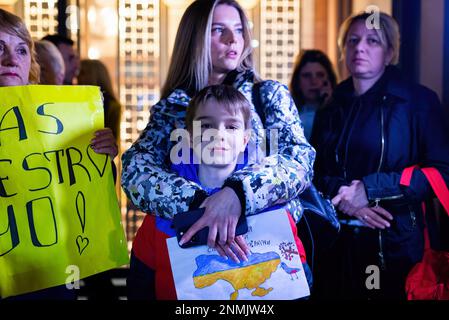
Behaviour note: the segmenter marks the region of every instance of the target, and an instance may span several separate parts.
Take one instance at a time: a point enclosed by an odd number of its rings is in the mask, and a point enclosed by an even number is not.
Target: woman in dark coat
[[[378,25],[370,25],[371,15],[364,13],[349,17],[341,27],[339,41],[351,77],[337,87],[330,107],[323,110],[317,115],[312,143],[317,149],[317,158],[315,166],[315,181],[319,189],[332,198],[332,202],[338,208],[343,230],[330,253],[317,264],[316,297],[399,299],[405,297],[405,279],[411,268],[423,258],[423,213],[420,203],[432,196],[432,189],[421,171],[415,170],[409,187],[401,187],[399,183],[403,169],[416,164],[422,167],[436,167],[448,183],[449,179],[449,142],[442,109],[436,94],[425,87],[405,81],[396,67],[399,50],[399,29],[393,18],[386,14],[379,13]]]

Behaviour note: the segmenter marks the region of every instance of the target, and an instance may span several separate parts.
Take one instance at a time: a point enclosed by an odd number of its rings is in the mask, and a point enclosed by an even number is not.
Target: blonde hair
[[[2,9],[0,9],[0,30],[6,33],[11,35],[16,36],[25,42],[29,48],[31,60],[30,69],[28,79],[29,83],[39,83],[40,68],[36,60],[36,55],[33,41],[29,32],[25,24],[21,18]]]
[[[228,5],[236,8],[239,13],[242,24],[243,31],[244,47],[237,70],[240,71],[248,70],[253,68],[253,62],[251,42],[251,36],[248,24],[248,20],[243,9],[235,0],[195,0],[187,9],[183,15],[176,36],[171,60],[166,81],[161,92],[161,97],[166,98],[175,88],[181,88],[194,93],[207,86],[209,76],[212,71],[211,47],[211,28],[214,10],[219,5]]]
[[[59,85],[63,84],[65,69],[64,61],[62,56],[58,49],[54,44],[49,41],[45,40],[40,40],[35,42],[35,47],[37,56],[37,60],[40,65],[41,69],[41,78],[40,84],[54,84]]]
[[[392,58],[389,64],[397,64],[399,59],[400,47],[400,33],[398,24],[391,16],[383,12],[375,13],[375,14],[379,14],[379,26],[374,28],[374,29],[379,37],[382,45],[387,50],[391,50],[392,54]],[[338,42],[338,46],[342,55],[342,60],[346,52],[346,42],[349,30],[356,21],[362,21],[366,22],[374,14],[370,13],[362,12],[347,18],[342,24],[339,31]]]

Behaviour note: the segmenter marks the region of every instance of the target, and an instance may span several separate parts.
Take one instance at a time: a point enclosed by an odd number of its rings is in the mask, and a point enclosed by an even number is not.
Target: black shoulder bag
[[[298,197],[304,208],[304,213],[297,225],[299,234],[306,248],[310,248],[311,255],[308,260],[311,262],[309,264],[313,271],[314,256],[315,250],[320,251],[327,249],[333,244],[337,237],[340,230],[340,225],[336,211],[330,200],[322,195],[312,183],[308,188],[301,193]],[[262,107],[261,92],[262,81],[254,84],[252,94],[252,99],[257,113],[265,127],[266,115]],[[309,237],[303,237],[304,233],[309,235]],[[270,154],[268,149],[267,154]]]

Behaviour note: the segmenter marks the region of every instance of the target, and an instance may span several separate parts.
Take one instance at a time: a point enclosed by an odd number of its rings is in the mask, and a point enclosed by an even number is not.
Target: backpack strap
[[[263,81],[261,81],[253,84],[252,93],[252,101],[256,112],[260,118],[262,122],[262,124],[265,130],[266,119],[266,115],[264,109],[262,105],[261,90],[262,84],[263,86]],[[266,149],[266,154],[269,155],[270,153],[270,146],[269,142],[266,146],[267,150]]]
[[[252,90],[252,101],[255,108],[256,112],[259,116],[263,124],[265,127],[266,117],[265,113],[262,107],[261,91],[261,87],[263,83],[264,82],[256,82],[258,83],[254,83]]]

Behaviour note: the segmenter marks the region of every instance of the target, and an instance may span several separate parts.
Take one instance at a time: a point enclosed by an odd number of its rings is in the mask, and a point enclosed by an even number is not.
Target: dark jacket
[[[389,66],[373,87],[361,96],[355,97],[352,78],[347,79],[336,88],[331,105],[317,113],[311,143],[317,150],[317,158],[315,164],[315,182],[318,188],[331,197],[335,196],[342,185],[349,185],[352,180],[362,180],[369,201],[378,204],[390,212],[394,217],[391,227],[379,234],[388,258],[406,259],[411,264],[421,259],[423,250],[423,215],[420,203],[432,196],[432,190],[424,175],[418,169],[414,172],[410,187],[400,186],[399,181],[404,168],[417,164],[422,167],[436,167],[448,183],[449,179],[449,136],[442,109],[437,96],[434,92],[420,85],[409,83],[403,79],[396,68]]]

